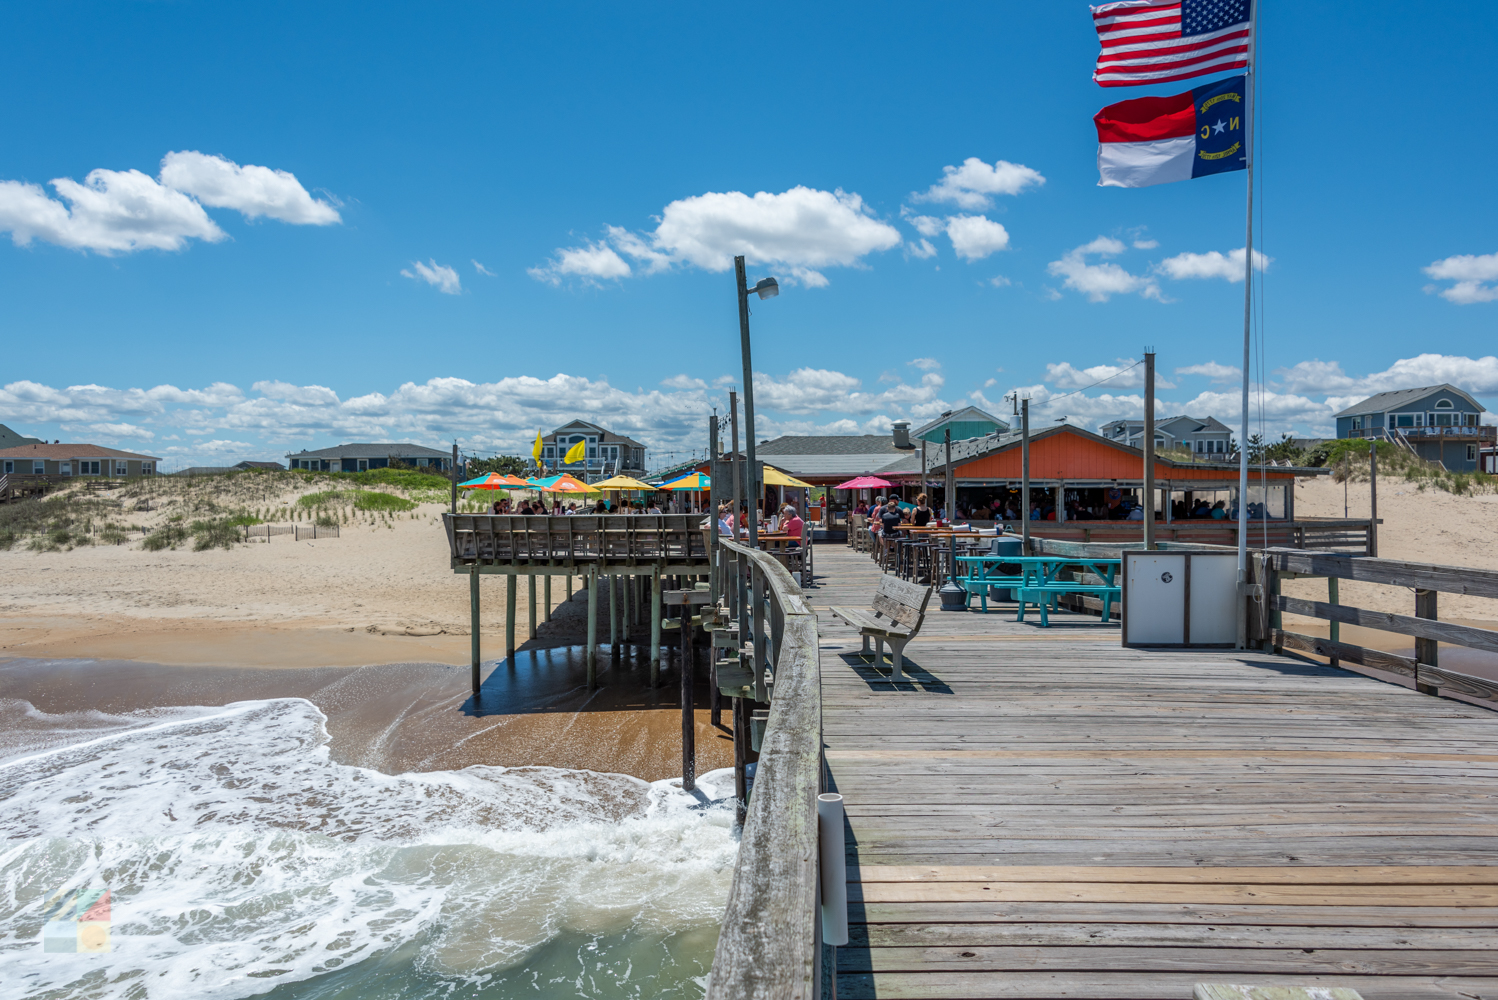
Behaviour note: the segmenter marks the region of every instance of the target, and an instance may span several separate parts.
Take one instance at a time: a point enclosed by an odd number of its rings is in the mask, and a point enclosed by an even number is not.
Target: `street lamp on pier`
[[[761,488],[755,472],[756,464],[756,430],[755,432],[749,316],[749,294],[756,294],[763,300],[775,297],[779,294],[778,281],[772,277],[762,278],[750,289],[747,284],[744,256],[736,256],[734,260],[737,284],[742,356],[746,434],[747,486],[753,490],[755,495],[746,498],[749,548],[757,548],[757,507]]]

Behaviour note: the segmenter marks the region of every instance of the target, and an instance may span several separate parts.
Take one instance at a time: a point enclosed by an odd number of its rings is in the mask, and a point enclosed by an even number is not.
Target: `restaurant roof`
[[[157,461],[162,461],[159,457],[134,453],[85,443],[65,443],[55,444],[39,443],[0,450],[0,458],[38,458],[46,460],[70,460],[76,458],[118,458]]]

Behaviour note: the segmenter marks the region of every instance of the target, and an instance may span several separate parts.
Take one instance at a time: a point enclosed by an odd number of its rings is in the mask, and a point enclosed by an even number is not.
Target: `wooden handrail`
[[[741,838],[738,857],[706,994],[708,1000],[815,1000],[821,995],[822,959],[820,927],[817,799],[822,779],[821,690],[817,620],[788,571],[768,554],[720,537],[720,553],[751,569],[755,593],[765,595],[773,632],[778,633],[768,645],[774,679],[771,707]],[[755,656],[765,650],[763,623],[756,623]]]
[[[1482,700],[1498,703],[1498,681],[1440,668],[1438,662],[1439,641],[1498,653],[1498,632],[1437,620],[1437,594],[1443,592],[1498,599],[1498,571],[1274,548],[1255,554],[1256,573],[1263,586],[1249,619],[1257,638],[1269,641],[1275,650],[1289,648],[1326,656],[1336,665],[1343,660],[1413,678],[1418,692],[1435,695],[1442,688]],[[1415,590],[1415,616],[1376,611],[1339,604],[1334,583],[1343,579],[1408,588]],[[1340,641],[1338,626],[1344,623],[1415,637],[1415,657],[1410,657]],[[1279,592],[1282,574],[1329,578],[1329,601],[1323,602],[1285,596]],[[1332,623],[1330,638],[1311,636],[1284,629],[1280,614],[1287,612]]]

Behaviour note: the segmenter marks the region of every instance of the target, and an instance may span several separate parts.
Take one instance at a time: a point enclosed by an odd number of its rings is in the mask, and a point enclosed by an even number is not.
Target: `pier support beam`
[[[506,575],[506,659],[513,660],[515,650],[515,622],[517,603],[517,592],[518,580],[514,573]]]
[[[733,735],[736,809],[736,824],[742,828],[747,815],[747,774],[746,770],[749,747],[749,710],[746,698],[733,698]]]
[[[659,570],[655,570],[651,578],[651,594],[650,685],[651,689],[658,685],[660,668],[661,629],[662,608],[661,595],[661,580]]]
[[[618,577],[611,574],[608,578],[608,594],[609,602],[611,658],[618,658],[619,628],[619,621],[617,591]]]
[[[596,687],[597,659],[597,643],[598,579],[596,571],[592,571],[585,579],[588,589],[588,612],[586,662],[587,684],[590,689]]]
[[[537,591],[535,574],[527,576],[528,582],[528,638],[533,640],[536,636],[536,629]]]
[[[568,601],[572,600],[573,592],[573,579],[571,574],[568,574],[566,580],[566,596]]]
[[[681,663],[681,678],[680,695],[682,718],[682,788],[689,793],[695,789],[695,724],[693,678],[694,645],[692,625],[693,605],[683,602],[680,613]]]
[[[544,621],[549,623],[551,619],[552,609],[552,575],[547,575],[544,580],[544,590],[543,594],[544,610]]]
[[[481,647],[480,626],[480,577],[476,561],[470,568],[471,654],[472,691],[475,696],[479,694],[480,680]]]

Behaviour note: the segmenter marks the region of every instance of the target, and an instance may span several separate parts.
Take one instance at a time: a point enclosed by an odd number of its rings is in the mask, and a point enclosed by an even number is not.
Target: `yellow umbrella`
[[[656,487],[624,475],[618,475],[610,479],[590,484],[593,490],[639,490],[655,492]]]
[[[763,473],[763,481],[766,485],[805,488],[812,488],[811,485],[770,466],[764,466]]]

